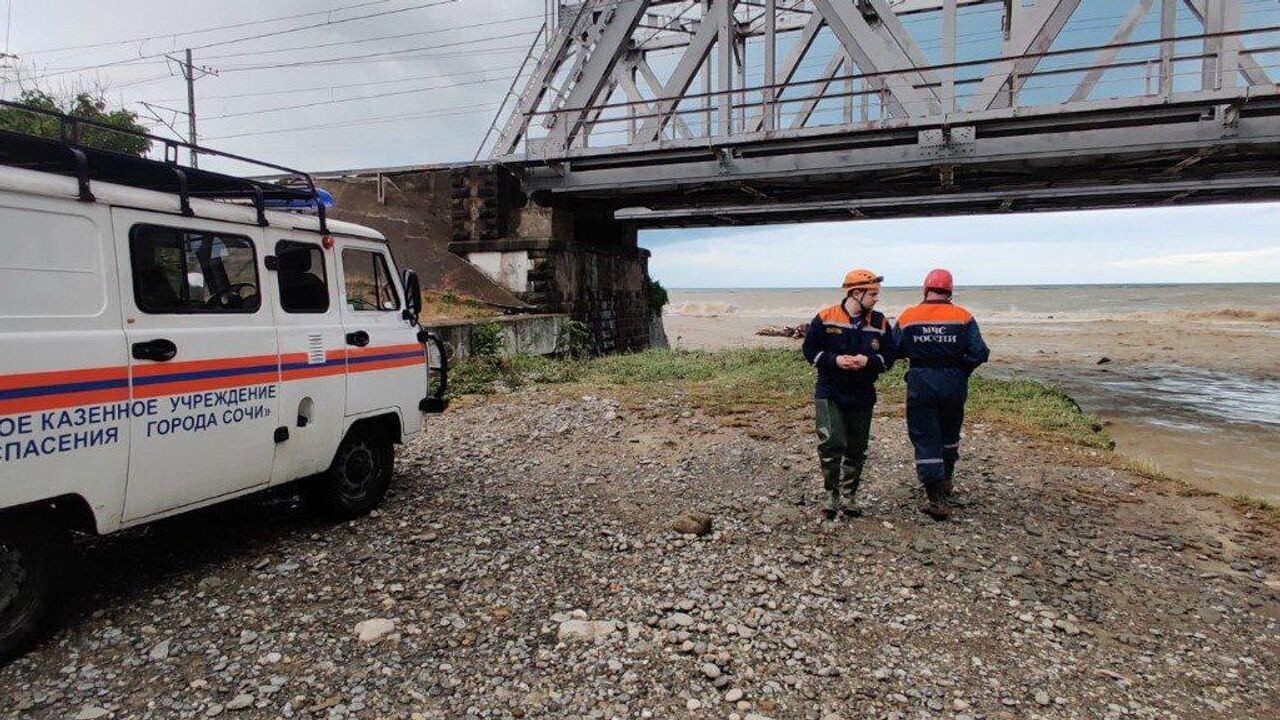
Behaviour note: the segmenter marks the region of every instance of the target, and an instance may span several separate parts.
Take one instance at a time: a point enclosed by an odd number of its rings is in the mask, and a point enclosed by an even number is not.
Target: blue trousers
[[[918,478],[927,487],[939,487],[950,480],[959,456],[960,439],[968,387],[968,373],[958,368],[913,368],[907,374],[907,420],[909,437],[913,445]]]

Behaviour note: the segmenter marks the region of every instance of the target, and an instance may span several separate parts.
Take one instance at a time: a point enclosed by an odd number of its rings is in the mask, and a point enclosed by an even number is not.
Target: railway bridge
[[[543,30],[472,165],[454,170],[453,252],[467,257],[534,305],[572,312],[625,348],[645,344],[634,316],[647,302],[647,254],[635,244],[638,228],[729,225],[1280,200],[1280,4],[1267,0],[586,0],[554,3]]]

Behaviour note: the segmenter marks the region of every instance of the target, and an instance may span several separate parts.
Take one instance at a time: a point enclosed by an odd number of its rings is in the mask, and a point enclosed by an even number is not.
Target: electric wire
[[[208,141],[287,133],[308,130],[342,128],[426,118],[479,114],[496,108],[496,102],[478,105],[462,106],[448,110],[440,110],[417,114],[401,114],[386,116],[372,116],[350,121],[304,125],[294,125],[283,128],[262,130],[208,137]]]
[[[324,27],[348,23],[355,21],[432,8],[455,3],[459,0],[435,0],[432,2],[419,4],[404,8],[379,12],[292,28],[268,32],[227,40],[208,43],[189,48],[193,51],[279,36]],[[165,53],[157,53],[134,58],[92,65],[45,74],[41,79],[129,64],[142,60],[165,57]]]
[[[307,103],[274,107],[257,110],[206,116],[205,120],[226,119],[260,115],[284,111],[334,105],[350,102],[387,98],[436,90],[475,86],[496,82],[507,82],[506,78],[488,79],[422,87],[398,91]]]
[[[260,25],[289,20],[348,11],[374,5],[380,5],[397,0],[372,0],[369,1],[326,10],[308,12],[229,24],[194,30],[184,31],[78,45],[39,49],[25,52],[24,55],[40,55],[103,47],[113,47],[126,44],[187,36]],[[8,3],[12,6],[12,0]]]

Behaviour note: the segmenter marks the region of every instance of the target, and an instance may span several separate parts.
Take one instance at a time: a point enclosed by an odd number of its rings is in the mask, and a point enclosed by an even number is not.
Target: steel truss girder
[[[495,159],[560,161],[596,155],[636,154],[684,145],[720,147],[755,141],[760,133],[780,141],[838,129],[851,135],[895,128],[975,123],[1008,113],[1017,115],[1104,110],[1116,107],[1116,100],[1090,100],[1102,81],[1128,83],[1119,105],[1133,107],[1218,97],[1228,104],[1280,92],[1254,55],[1280,43],[1280,31],[1248,46],[1241,35],[1240,0],[1122,0],[1127,16],[1104,34],[1112,40],[1102,47],[1055,49],[1055,42],[1082,7],[1082,0],[959,0],[586,0],[561,14],[567,19],[532,74],[490,155]],[[957,62],[957,9],[986,4],[998,5],[1009,33],[996,57]],[[917,13],[937,13],[941,64],[932,65],[900,18]],[[1042,91],[1025,92],[1030,76],[1072,77],[1063,100],[1045,101]],[[1186,91],[1172,80],[1188,60],[1204,65],[1199,91]],[[1132,42],[1133,31],[1156,8],[1161,17],[1160,39]],[[1185,6],[1202,27],[1175,36],[1171,7]],[[1113,67],[1139,68],[1147,64],[1146,94],[1133,89],[1142,79],[1105,75]],[[759,58],[761,40],[772,56],[765,64],[764,80],[747,76],[747,57]],[[598,130],[630,123],[625,140],[597,148],[597,137],[623,134]],[[1122,50],[1132,47],[1154,47],[1156,60],[1134,60]],[[820,102],[832,97],[845,99],[843,122]],[[650,53],[658,49],[683,51],[668,62],[649,62]],[[779,36],[795,38],[785,58],[777,58]],[[1069,65],[1041,63],[1053,54],[1078,58]],[[800,69],[822,62],[827,68],[816,75],[800,73]],[[838,43],[815,44],[825,26]],[[861,120],[851,111],[854,96],[864,98]],[[959,67],[981,68],[980,76],[957,74]],[[609,97],[614,87],[621,88],[626,99],[618,103]],[[1187,49],[1194,41],[1204,31],[1203,51]],[[1159,74],[1158,89],[1152,90],[1152,68]],[[701,75],[702,91],[692,90]],[[687,120],[694,113],[706,122]]]
[[[1000,204],[1002,212],[1019,212],[1049,209],[1062,210],[1145,206],[1196,202],[1196,196],[1206,202],[1223,202],[1227,199],[1269,201],[1280,199],[1280,176],[1163,182],[1138,182],[1116,185],[1076,187],[1067,192],[1059,187],[942,193],[926,195],[893,195],[842,200],[787,203],[759,203],[747,205],[723,205],[655,211],[621,210],[614,214],[617,220],[653,228],[659,227],[721,224],[728,219],[733,224],[764,224],[796,220],[821,221],[836,217],[847,219],[864,218],[877,211],[889,211],[893,217],[976,214],[989,211],[992,205]],[[1054,201],[1050,206],[1043,201]]]
[[[920,173],[944,166],[955,167],[958,189],[940,194],[951,204],[972,209],[996,196],[1018,200],[1053,195],[1058,209],[1103,205],[1108,192],[1119,198],[1143,196],[1150,205],[1153,195],[1198,194],[1220,201],[1280,198],[1280,114],[1276,102],[1228,127],[1222,117],[1211,117],[1213,106],[1183,106],[1089,114],[1065,125],[1059,118],[1019,118],[977,126],[972,141],[940,146],[916,142],[911,131],[885,131],[852,149],[838,136],[780,145],[774,141],[741,146],[730,156],[707,157],[705,152],[654,153],[652,157],[573,163],[553,169],[531,164],[520,170],[525,188],[553,204],[604,203],[616,208],[650,206],[656,213],[624,214],[625,219],[650,225],[675,224],[738,215],[751,222],[777,216],[803,220],[805,207],[826,218],[823,202],[883,207],[888,198],[921,203],[918,209],[906,204],[894,211],[897,216],[927,214],[939,195],[936,174]],[[781,188],[800,188],[813,202],[799,207],[783,202],[754,202],[747,211],[723,198],[741,195],[744,186],[769,195]],[[904,194],[881,189],[884,174],[935,178]],[[845,185],[861,189],[842,198],[830,196]],[[1106,157],[1106,173],[1098,163]]]

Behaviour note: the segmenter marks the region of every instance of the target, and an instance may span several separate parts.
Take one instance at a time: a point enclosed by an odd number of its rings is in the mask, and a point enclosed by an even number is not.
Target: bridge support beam
[[[567,207],[539,207],[522,194],[519,181],[507,171],[493,166],[473,166],[453,171],[452,238],[449,251],[463,257],[540,312],[566,313],[590,330],[592,351],[599,354],[645,349],[651,345],[650,294],[648,268],[649,251],[637,247],[637,229],[615,222],[611,208],[584,204]]]

